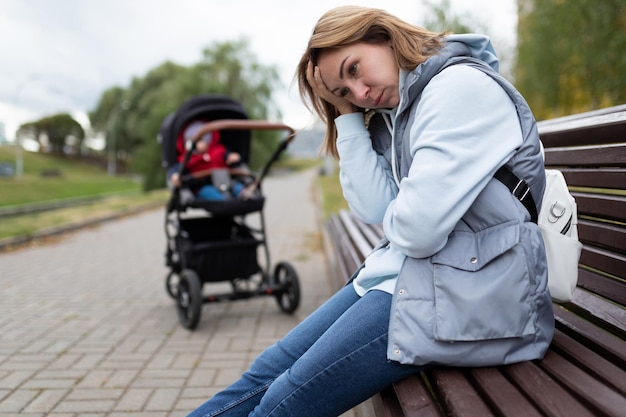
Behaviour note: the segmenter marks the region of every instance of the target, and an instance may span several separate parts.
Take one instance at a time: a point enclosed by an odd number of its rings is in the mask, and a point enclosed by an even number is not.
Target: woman
[[[447,36],[410,25],[384,11],[351,6],[332,9],[319,20],[297,70],[301,94],[328,125],[323,149],[339,158],[341,186],[352,211],[366,222],[382,223],[386,238],[368,257],[351,282],[281,340],[261,354],[241,379],[199,408],[191,416],[337,416],[399,379],[433,365],[487,366],[542,358],[553,334],[553,318],[547,284],[545,253],[540,233],[524,206],[493,175],[504,164],[529,184],[534,200],[540,203],[545,183],[538,136],[532,114],[519,94],[496,73],[497,59],[488,38],[476,35]]]

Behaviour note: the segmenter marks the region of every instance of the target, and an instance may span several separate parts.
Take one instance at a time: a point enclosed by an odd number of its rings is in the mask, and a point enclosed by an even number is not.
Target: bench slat
[[[339,213],[339,217],[341,218],[343,225],[348,233],[352,241],[358,250],[360,254],[362,254],[361,260],[363,260],[368,253],[372,250],[372,247],[359,231],[359,229],[356,223],[356,219],[352,216],[350,216],[348,212],[344,210]]]
[[[578,229],[580,236],[580,241],[584,244],[589,244],[614,250],[617,252],[622,253],[626,252],[626,228],[609,224],[598,223],[580,219],[578,225]]]
[[[372,400],[374,410],[377,417],[406,417],[402,409],[392,386],[388,386],[373,397]]]
[[[403,380],[393,385],[394,390],[400,406],[405,417],[440,417],[441,414],[430,392],[425,387],[418,375],[414,375]]]
[[[621,105],[589,112],[548,120],[538,122],[538,130],[541,137],[542,141],[547,148],[556,146],[571,145],[585,145],[589,144],[590,138],[602,138],[604,143],[617,142],[623,142],[626,137],[626,105]]]
[[[333,247],[337,251],[341,253],[337,258],[340,265],[342,278],[347,279],[351,273],[355,270],[356,266],[361,263],[360,255],[353,246],[349,237],[341,222],[338,218],[330,217],[327,229],[336,243],[338,243]]]
[[[359,262],[358,253],[351,249],[349,250],[344,250],[342,254],[343,259],[347,261],[344,263],[343,280],[347,279],[350,275],[351,271],[354,271]]]
[[[492,407],[496,408],[499,415],[508,416],[539,417],[543,416],[536,409],[532,403],[528,401],[524,395],[495,367],[483,368],[470,369],[469,372],[482,396],[487,398]]]
[[[560,306],[555,305],[554,311],[557,328],[590,349],[598,353],[615,364],[622,369],[626,368],[626,342],[622,339],[620,339],[595,325]]]
[[[545,156],[545,165],[548,167],[558,167],[562,166],[575,167],[621,167],[626,166],[626,145],[622,144],[598,145],[591,147],[569,147],[546,149]],[[622,136],[622,141],[626,138],[626,134]]]
[[[588,169],[564,167],[560,169],[564,176],[569,187],[585,187],[611,189],[622,189],[626,183],[626,172],[620,169],[606,168],[602,169],[600,168]]]
[[[356,224],[358,225],[359,229],[368,242],[372,248],[378,244],[381,240],[381,236],[383,235],[381,225],[374,225],[368,224],[356,218],[354,218]]]
[[[576,397],[580,399],[591,406],[595,409],[594,416],[616,416],[626,410],[626,398],[611,388],[604,386],[591,376],[575,366],[550,349],[540,363],[541,368],[545,370],[567,387],[571,391],[576,393]]]
[[[589,246],[583,246],[583,248],[579,262],[579,265],[584,265],[618,277],[620,277],[624,274],[624,270],[626,263],[626,257],[606,251],[602,249]]]
[[[576,192],[572,192],[572,195],[575,199],[579,216],[588,216],[594,218],[606,219],[613,220],[617,222],[623,222],[624,216],[626,212],[626,197],[611,195],[605,195],[585,193]]]
[[[607,330],[611,330],[615,334],[621,338],[626,338],[626,310],[620,307],[577,287],[575,290],[571,302],[564,304],[569,308],[576,312],[580,316],[586,318]]]
[[[475,389],[467,379],[461,370],[450,368],[438,368],[428,372],[431,385],[445,406],[448,415],[456,417],[488,417],[494,415]]]
[[[579,268],[578,277],[578,286],[606,298],[614,301],[622,305],[626,305],[626,283],[585,269]]]
[[[364,238],[362,234],[358,233],[359,230],[354,217],[349,215],[348,211],[343,211],[339,214],[348,233],[361,254],[367,254],[372,250],[372,245]]]
[[[504,367],[504,370],[511,379],[517,386],[521,387],[531,400],[549,417],[597,417],[583,406],[580,402],[549,375],[542,370],[533,362],[522,362]]]
[[[556,330],[553,341],[553,346],[554,350],[571,361],[576,363],[578,367],[585,369],[586,372],[594,375],[604,383],[621,393],[622,395],[626,395],[626,379],[620,377],[620,368],[608,360],[577,342],[559,330]]]
[[[572,196],[576,199],[576,205],[580,216],[598,217],[602,219],[612,219],[616,221],[624,222],[624,213],[626,213],[626,197],[616,195],[604,194],[597,194],[577,192],[572,192]]]

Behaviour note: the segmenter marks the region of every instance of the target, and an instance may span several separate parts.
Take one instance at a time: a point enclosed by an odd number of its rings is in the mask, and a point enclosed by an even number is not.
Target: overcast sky
[[[127,87],[133,77],[142,77],[151,69],[168,60],[184,65],[190,65],[200,61],[202,49],[217,41],[248,39],[252,51],[263,65],[274,65],[278,68],[284,88],[276,97],[286,123],[297,129],[305,127],[312,120],[297,96],[297,87],[292,83],[295,67],[305,47],[314,24],[324,12],[338,5],[354,4],[385,9],[411,23],[422,24],[426,8],[420,0],[311,0],[303,2],[296,0],[0,0],[0,123],[4,123],[6,136],[11,141],[18,124],[61,112],[84,113],[93,109],[103,91],[113,86]],[[516,0],[450,0],[456,14],[473,16],[485,25],[497,48],[500,41],[512,44],[515,35]]]

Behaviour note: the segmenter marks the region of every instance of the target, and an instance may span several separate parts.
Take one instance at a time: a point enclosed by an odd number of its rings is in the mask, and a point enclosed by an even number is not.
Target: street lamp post
[[[109,176],[115,176],[117,171],[117,139],[116,135],[119,113],[128,109],[129,105],[128,100],[122,100],[116,104],[108,121],[107,126],[107,147],[109,148],[107,170]]]
[[[109,176],[115,176],[117,171],[116,164],[117,160],[116,151],[116,140],[115,127],[117,120],[117,112],[115,109],[114,112],[113,117],[110,118],[108,122],[108,130],[107,137],[108,157],[107,172]]]
[[[23,160],[21,143],[19,142],[17,138],[15,138],[15,143],[14,145],[16,149],[16,161],[15,165],[16,175],[17,177],[21,177],[23,174]]]

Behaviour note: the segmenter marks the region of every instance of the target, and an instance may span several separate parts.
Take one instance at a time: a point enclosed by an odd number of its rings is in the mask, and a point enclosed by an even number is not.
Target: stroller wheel
[[[286,262],[281,262],[276,265],[274,272],[274,281],[279,289],[276,293],[275,297],[280,309],[287,314],[291,314],[298,308],[300,300],[300,289],[298,277],[296,272],[292,265]]]
[[[202,303],[202,292],[200,280],[194,270],[186,269],[181,272],[177,292],[177,310],[180,323],[186,328],[193,330],[197,325],[200,319]]]
[[[177,299],[178,287],[180,279],[179,275],[175,271],[171,271],[167,276],[165,281],[165,285],[166,291],[172,299]]]

